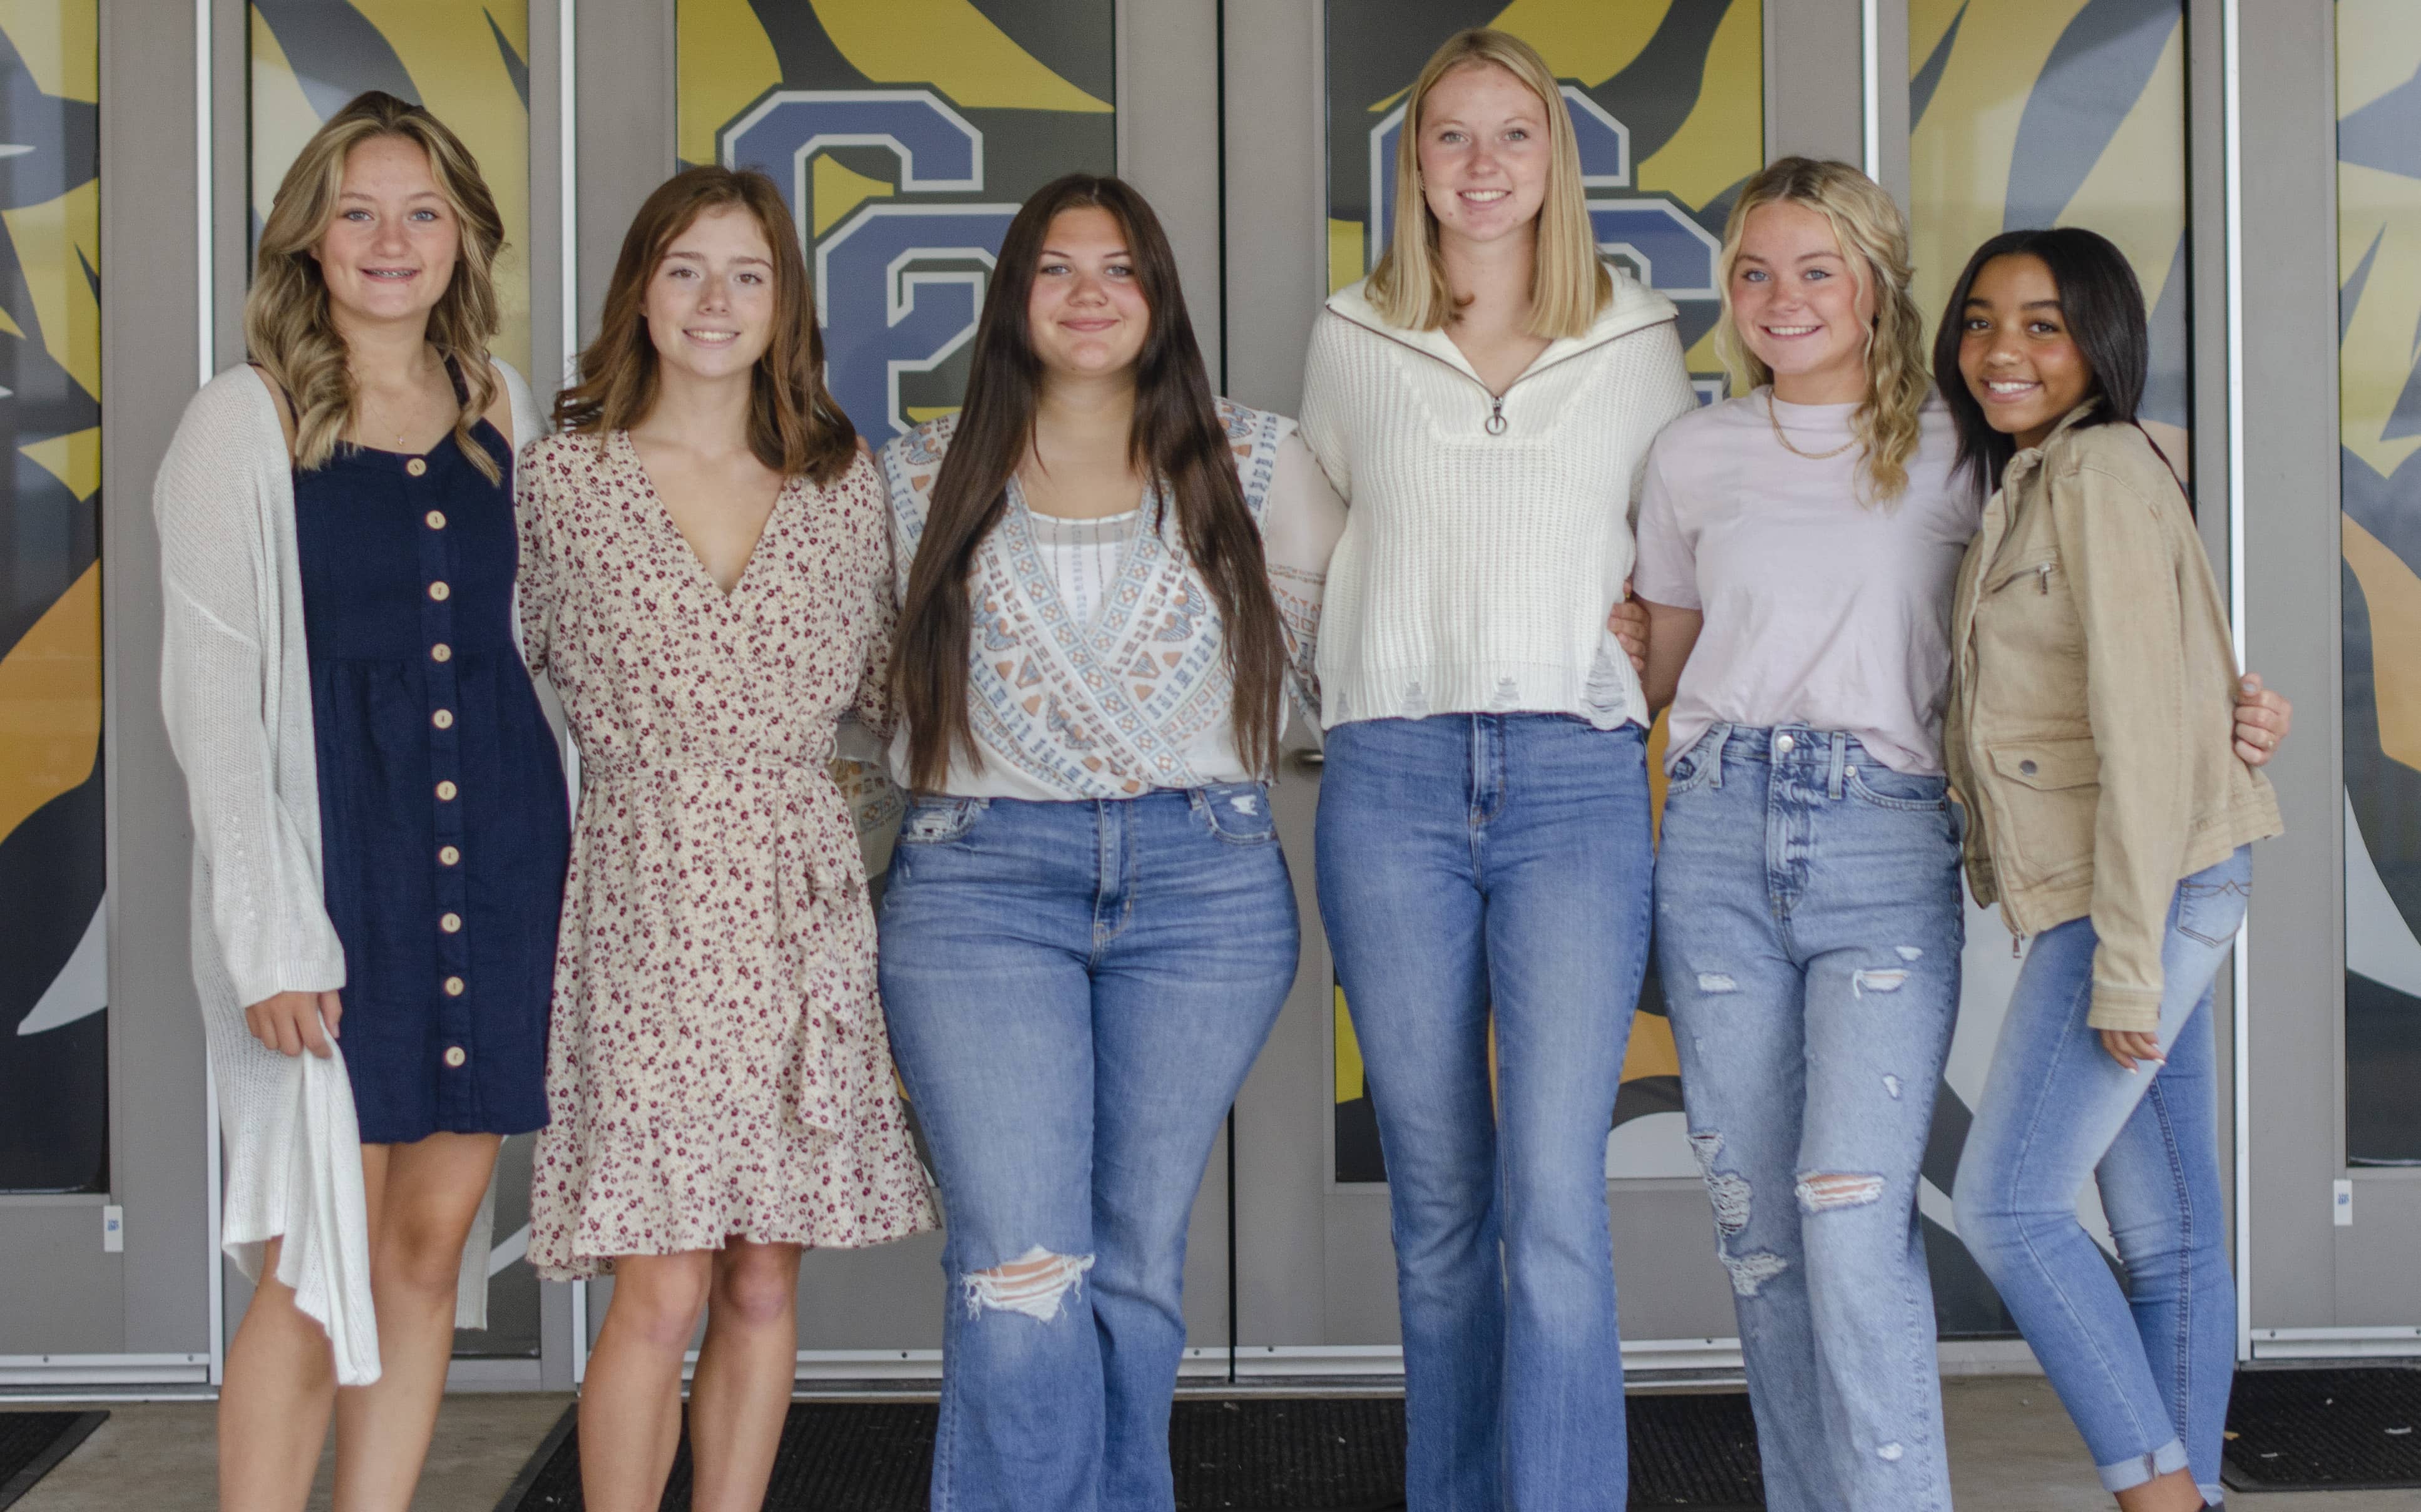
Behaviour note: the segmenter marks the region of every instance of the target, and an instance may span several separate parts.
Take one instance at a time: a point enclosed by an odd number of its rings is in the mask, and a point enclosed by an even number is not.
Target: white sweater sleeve
[[[156,477],[154,506],[162,540],[164,607],[163,709],[172,747],[186,775],[197,849],[207,866],[210,912],[223,960],[242,1004],[254,1004],[284,990],[335,990],[346,983],[343,951],[325,911],[318,854],[287,809],[274,780],[270,721],[277,675],[261,618],[278,594],[261,529],[264,469],[283,470],[285,449],[264,390],[251,407],[238,383],[258,381],[244,373],[207,388],[190,403]],[[252,454],[265,441],[277,454],[269,460]]]
[[[1307,728],[1318,730],[1320,701],[1317,672],[1317,631],[1330,559],[1346,525],[1346,507],[1300,435],[1289,435],[1279,445],[1264,511],[1263,539],[1267,569],[1287,643],[1290,691],[1297,701]]]
[[[1642,428],[1635,454],[1638,460],[1632,477],[1629,494],[1629,513],[1635,529],[1653,440],[1668,424],[1697,407],[1697,395],[1692,385],[1676,323],[1667,322],[1642,334],[1653,346],[1647,355],[1648,370],[1640,386],[1643,412],[1638,420]]]
[[[1347,339],[1346,321],[1324,310],[1316,320],[1308,351],[1302,407],[1297,432],[1318,461],[1337,498],[1350,506],[1352,494],[1347,397],[1350,366],[1344,348]]]

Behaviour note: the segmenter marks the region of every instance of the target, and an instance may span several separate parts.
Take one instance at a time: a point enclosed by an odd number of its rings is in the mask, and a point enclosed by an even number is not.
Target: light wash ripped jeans
[[[1934,1314],[1916,1203],[1920,1170],[1959,1004],[1963,935],[1959,823],[1941,777],[1896,773],[1842,732],[1715,725],[1672,768],[1655,881],[1659,966],[1679,1052],[1690,1137],[1713,1200],[1718,1247],[1731,1277],[1769,1506],[1778,1512],[1929,1512],[1951,1506],[1942,1424]]]
[[[909,806],[879,915],[882,987],[895,1058],[930,1147],[945,1210],[944,1375],[930,1494],[932,1512],[1173,1512],[1167,1423],[1185,1335],[1180,1296],[1188,1222],[1217,1132],[1294,979],[1299,937],[1295,899],[1262,786],[1232,783],[1101,803],[917,797]]]
[[[2226,861],[2182,880],[2172,898],[2162,952],[2163,985],[2158,1033],[2167,1062],[2131,1073],[2109,1056],[2087,1020],[2098,936],[2089,918],[2064,923],[2035,937],[2007,1011],[1957,1177],[1955,1199],[1960,1236],[2004,1300],[2092,1453],[2103,1486],[2115,1493],[2186,1467],[2210,1504],[2220,1504],[2223,1435],[2235,1366],[2235,1301],[2227,1257],[2216,1119],[2217,1075],[2210,989],[2249,904],[2249,848],[2241,848]],[[2095,1180],[2127,1280],[2124,1291],[2074,1212],[2079,1191]]]

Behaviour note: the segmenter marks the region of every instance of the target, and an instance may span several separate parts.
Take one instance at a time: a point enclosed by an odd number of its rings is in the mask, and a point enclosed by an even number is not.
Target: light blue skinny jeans
[[[1217,1132],[1294,979],[1299,942],[1295,901],[1262,787],[1240,783],[1100,803],[918,798],[906,815],[879,917],[882,987],[895,1057],[931,1151],[946,1215],[944,1377],[930,1495],[933,1512],[1168,1512],[1175,1506],[1166,1431],[1184,1335],[1180,1293],[1188,1221]],[[1036,1260],[1039,1273],[1009,1281],[993,1272]]]
[[[1941,777],[1898,774],[1843,732],[1713,725],[1672,767],[1655,886],[1658,958],[1679,1058],[1690,1138],[1713,1200],[1718,1247],[1731,1279],[1770,1506],[1776,1512],[1940,1512],[1950,1507],[1930,1288],[1916,1207],[1922,1160],[1959,1006],[1963,934],[1959,824]]]
[[[2038,934],[2020,974],[1959,1170],[1955,1200],[1960,1236],[2008,1307],[2093,1455],[2103,1486],[2115,1493],[2186,1467],[2210,1504],[2219,1504],[2223,1437],[2235,1364],[2235,1302],[2226,1246],[2216,1119],[2217,1074],[2210,990],[2249,903],[2249,849],[2241,848],[2228,860],[2181,881],[2172,899],[2163,946],[2163,992],[2158,1032],[2167,1062],[2131,1073],[2110,1057],[2087,1021],[2097,934],[2088,917]],[[2095,1179],[2127,1279],[2124,1291],[2075,1215],[2076,1197],[2086,1180]]]
[[[1368,1077],[1387,1170],[1405,1354],[1409,1512],[1614,1512],[1627,1505],[1627,1439],[1603,1160],[1620,1073],[1648,946],[1652,863],[1643,732],[1635,725],[1606,731],[1561,714],[1488,714],[1348,723],[1329,730],[1317,830],[1320,905]],[[1490,1037],[1493,1023],[1497,1086],[1492,1098]]]

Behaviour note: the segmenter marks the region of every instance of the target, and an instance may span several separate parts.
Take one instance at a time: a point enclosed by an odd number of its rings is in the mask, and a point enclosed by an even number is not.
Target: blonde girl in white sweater
[[[1629,510],[1650,439],[1694,403],[1670,303],[1599,261],[1572,130],[1553,74],[1527,45],[1499,31],[1457,35],[1432,57],[1410,94],[1397,167],[1398,231],[1371,278],[1332,298],[1312,336],[1301,430],[1351,510],[1330,569],[1319,655],[1327,755],[1318,828],[1320,904],[1369,1077],[1390,1182],[1407,1375],[1408,1504],[1412,1511],[1621,1508],[1627,1501],[1626,1438],[1602,1156],[1648,943],[1652,868],[1644,695],[1607,619],[1632,564]]]

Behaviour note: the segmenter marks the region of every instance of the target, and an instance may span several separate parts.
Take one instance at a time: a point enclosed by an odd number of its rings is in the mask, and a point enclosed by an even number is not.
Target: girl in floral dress
[[[884,490],[820,380],[821,355],[801,251],[776,190],[763,176],[701,166],[674,177],[648,199],[624,242],[598,338],[555,410],[563,433],[533,445],[520,471],[523,611],[529,654],[560,694],[581,752],[582,788],[560,949],[547,1085],[552,1117],[535,1170],[531,1259],[548,1279],[617,1276],[581,1399],[581,1461],[588,1505],[601,1510],[656,1506],[679,1442],[682,1359],[702,1311],[708,1320],[690,1405],[698,1509],[760,1505],[794,1376],[796,1278],[803,1248],[867,1246],[931,1227],[935,1216],[898,1108],[876,981],[874,931],[854,824],[827,768],[843,716],[887,727],[882,688],[892,626]]]

